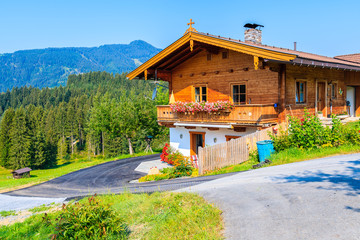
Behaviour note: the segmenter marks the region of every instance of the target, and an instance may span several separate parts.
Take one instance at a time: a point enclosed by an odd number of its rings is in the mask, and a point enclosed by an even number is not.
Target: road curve
[[[67,199],[95,194],[116,193],[127,191],[135,193],[142,192],[167,191],[193,186],[205,182],[223,177],[233,175],[231,174],[226,174],[214,176],[209,176],[194,178],[176,179],[144,183],[129,183],[129,181],[140,178],[146,174],[134,170],[141,162],[157,160],[161,157],[158,153],[154,155],[145,156],[123,159],[109,162],[83,169],[67,174],[41,184],[18,190],[8,192],[3,194],[14,196],[40,197],[59,198],[69,198]]]

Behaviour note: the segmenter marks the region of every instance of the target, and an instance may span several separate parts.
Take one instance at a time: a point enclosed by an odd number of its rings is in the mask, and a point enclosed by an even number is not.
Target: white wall
[[[171,147],[179,151],[186,156],[190,156],[190,133],[188,133],[192,131],[197,132],[205,132],[205,146],[209,146],[220,143],[226,142],[226,138],[225,135],[234,136],[243,136],[251,133],[256,132],[256,128],[247,127],[245,132],[236,132],[231,129],[220,129],[215,131],[211,131],[206,128],[197,127],[196,129],[186,129],[183,127],[177,127],[175,128],[170,128],[170,143]],[[180,137],[181,133],[183,135],[181,139]],[[214,138],[216,138],[216,143],[214,142]]]

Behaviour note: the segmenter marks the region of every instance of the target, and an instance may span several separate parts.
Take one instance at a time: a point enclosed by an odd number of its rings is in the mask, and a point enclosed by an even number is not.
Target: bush
[[[347,143],[354,144],[360,144],[360,137],[358,131],[351,127],[342,124],[340,120],[334,114],[332,117],[332,128],[322,126],[320,119],[316,116],[311,114],[305,109],[304,117],[301,119],[294,117],[289,117],[289,126],[288,131],[280,131],[277,136],[270,136],[274,142],[274,147],[277,152],[294,147],[302,149],[314,149],[318,148],[340,146]]]
[[[174,151],[176,152],[171,153],[168,157],[169,162],[176,167],[181,165],[188,166],[192,166],[190,158],[185,156],[181,153],[178,151]]]
[[[174,166],[175,167],[165,168],[161,170],[160,169],[161,174],[150,175],[144,176],[139,179],[139,182],[154,181],[169,179],[186,176],[192,176],[194,171],[194,176],[198,176],[198,170],[193,168],[192,164],[189,157],[187,157],[183,156],[180,152],[176,151],[168,156],[168,162],[172,162]]]
[[[54,232],[52,239],[105,239],[117,236],[116,239],[126,239],[129,233],[127,226],[121,218],[111,209],[109,204],[103,204],[95,195],[88,198],[88,202],[71,204],[67,205],[63,204],[62,210],[53,223],[46,213],[43,218],[43,220],[46,224],[54,228],[53,232]]]
[[[193,168],[188,164],[183,163],[179,165],[174,168],[174,172],[173,173],[175,178],[180,177],[187,176],[191,176],[192,174]]]

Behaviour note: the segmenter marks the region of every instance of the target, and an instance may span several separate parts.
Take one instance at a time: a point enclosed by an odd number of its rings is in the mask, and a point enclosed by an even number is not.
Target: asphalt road
[[[360,154],[352,154],[325,158],[278,166],[271,167],[245,172],[180,190],[184,191],[197,192],[224,211],[225,229],[225,235],[227,239],[265,240],[297,239],[342,239],[347,240],[360,239]]]
[[[167,180],[158,182],[138,183],[129,183],[129,181],[137,179],[147,174],[134,170],[142,162],[151,161],[160,159],[160,154],[155,155],[129,158],[105,163],[95,166],[77,171],[60,177],[38,185],[5,193],[5,195],[12,196],[40,197],[45,198],[63,198],[70,199],[76,197],[86,196],[94,194],[117,193],[127,191],[136,193],[141,192],[169,191],[191,186],[226,176],[226,175],[211,176],[195,178],[179,179]]]

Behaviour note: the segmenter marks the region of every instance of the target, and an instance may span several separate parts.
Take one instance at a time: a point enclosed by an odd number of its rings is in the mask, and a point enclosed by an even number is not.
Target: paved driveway
[[[147,174],[135,170],[139,165],[141,163],[160,159],[160,154],[138,157],[125,159],[109,162],[74,172],[49,181],[38,185],[6,193],[5,194],[9,196],[44,197],[45,198],[73,198],[75,197],[91,195],[95,193],[101,194],[108,193],[119,193],[124,191],[137,192],[170,191],[198,184],[223,177],[229,175],[222,175],[193,178],[167,180],[158,182],[138,183],[129,183],[129,181],[139,178]]]
[[[241,173],[188,188],[178,191],[186,191],[197,192],[211,202],[216,204],[224,211],[225,229],[225,234],[228,239],[254,239],[258,240],[301,239],[360,239],[360,154],[354,154],[326,158],[291,164],[265,168]]]

